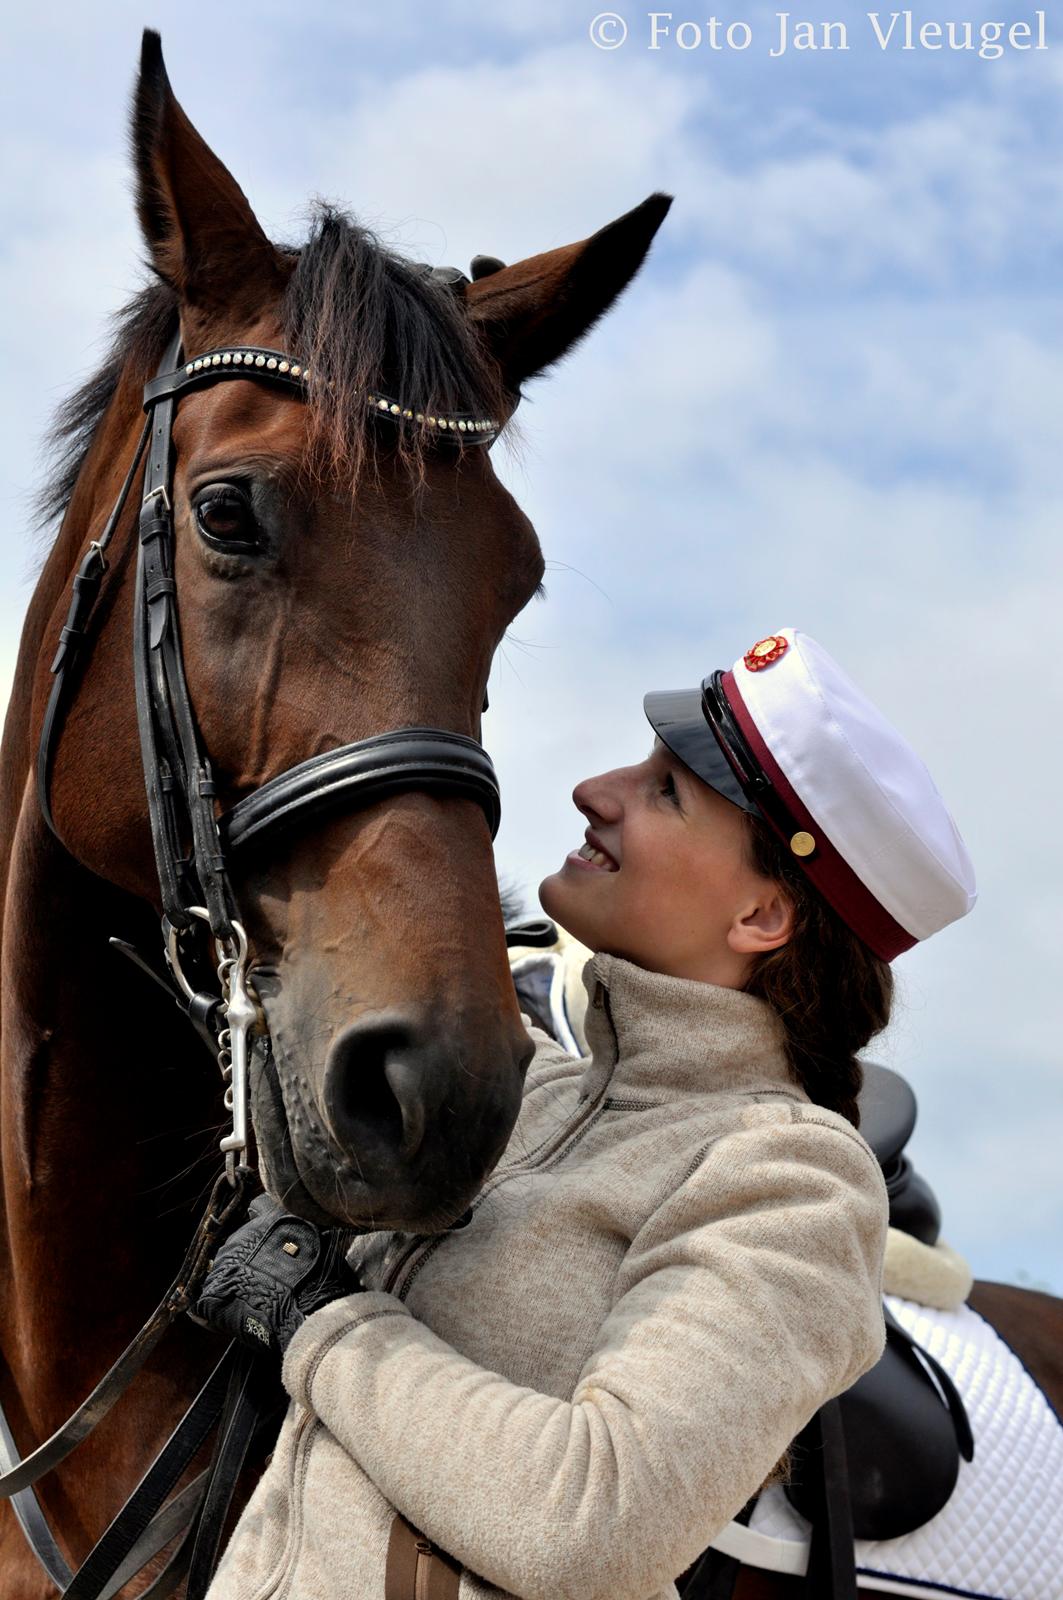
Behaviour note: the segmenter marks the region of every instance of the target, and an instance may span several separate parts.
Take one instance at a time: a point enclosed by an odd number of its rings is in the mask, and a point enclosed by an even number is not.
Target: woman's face
[[[586,842],[568,855],[561,869],[543,880],[538,895],[545,911],[592,950],[612,952],[652,971],[739,988],[745,983],[755,955],[785,944],[792,930],[792,909],[779,885],[755,872],[748,859],[747,822],[742,810],[707,786],[658,740],[647,760],[581,781],[573,791],[574,804],[587,819]]]

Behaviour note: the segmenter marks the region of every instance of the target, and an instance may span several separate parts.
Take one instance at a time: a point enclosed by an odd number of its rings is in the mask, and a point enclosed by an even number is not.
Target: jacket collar
[[[588,961],[582,974],[589,1001],[584,1029],[591,1054],[581,1081],[581,1097],[597,1097],[608,1083],[610,1092],[651,1091],[650,1097],[665,1099],[677,1095],[767,1091],[788,1092],[802,1101],[808,1098],[793,1077],[785,1050],[783,1024],[766,1001],[731,988],[653,973],[617,956],[599,952]]]

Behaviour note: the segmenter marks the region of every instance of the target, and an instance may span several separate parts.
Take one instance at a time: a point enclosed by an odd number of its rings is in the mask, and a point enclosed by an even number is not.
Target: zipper
[[[416,1541],[416,1560],[414,1580],[414,1593],[413,1600],[429,1600],[432,1568],[433,1545],[421,1534]]]
[[[543,1142],[527,1155],[507,1165],[504,1171],[497,1173],[481,1190],[469,1210],[467,1227],[478,1209],[506,1181],[562,1159],[569,1143],[578,1143],[589,1129],[589,1124],[606,1109],[608,1080],[598,1097],[579,1106],[575,1115],[550,1139]],[[395,1294],[400,1300],[404,1298],[417,1274],[450,1234],[442,1233],[417,1239],[399,1255],[385,1279],[382,1291]],[[605,999],[605,1008],[608,1015],[608,992],[601,986]]]
[[[526,1157],[508,1166],[505,1171],[488,1182],[470,1207],[468,1227],[477,1210],[506,1181],[561,1159],[565,1152],[562,1147],[570,1141],[578,1143],[592,1118],[600,1114],[604,1107],[604,1095],[597,1100],[591,1101],[580,1107],[579,1114],[562,1127],[561,1133]],[[446,1232],[415,1240],[396,1260],[383,1285],[384,1291],[395,1294],[403,1300],[415,1277],[435,1252],[451,1234]]]
[[[291,1460],[288,1473],[290,1517],[285,1544],[278,1564],[262,1586],[255,1593],[254,1600],[278,1600],[288,1589],[302,1544],[303,1516],[302,1478],[310,1441],[321,1425],[315,1414],[308,1408],[298,1420],[293,1433],[291,1449]]]

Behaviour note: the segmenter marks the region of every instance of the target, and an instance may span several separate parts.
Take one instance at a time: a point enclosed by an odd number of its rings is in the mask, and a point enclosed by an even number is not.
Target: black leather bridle
[[[177,332],[143,394],[147,417],[130,467],[100,537],[90,543],[73,579],[70,606],[51,669],[53,680],[38,747],[35,781],[44,820],[61,844],[50,799],[52,765],[80,663],[91,645],[90,622],[108,566],[106,554],[145,454],[134,607],[133,669],[142,763],[163,915],[164,946],[172,978],[184,995],[182,1007],[218,1057],[234,1127],[220,1142],[227,1161],[177,1277],[144,1327],[66,1424],[21,1462],[0,1408],[0,1496],[7,1496],[33,1550],[59,1589],[79,1600],[110,1597],[177,1533],[188,1527],[183,1541],[147,1594],[168,1594],[187,1572],[189,1594],[202,1594],[210,1576],[235,1483],[251,1441],[278,1423],[276,1384],[265,1383],[252,1358],[230,1346],[144,1480],[76,1574],[72,1575],[45,1520],[32,1486],[88,1436],[135,1376],[170,1324],[191,1304],[216,1244],[241,1217],[254,1177],[243,1161],[246,1146],[248,1039],[269,1035],[246,970],[247,944],[231,882],[231,861],[307,824],[329,809],[361,808],[409,789],[473,800],[484,810],[493,840],[500,822],[500,790],[490,757],[475,738],[433,727],[401,727],[311,757],[269,781],[219,817],[211,764],[199,735],[187,687],[178,618],[173,510],[173,415],[181,394],[212,382],[251,378],[306,396],[309,375],[298,359],[256,346],[226,346],[183,361]],[[426,426],[439,441],[464,447],[491,444],[502,424],[467,414],[423,415],[383,395],[364,397],[372,413]],[[219,994],[199,989],[185,976],[183,940],[202,923],[209,926],[218,958]],[[219,1417],[214,1464],[166,1504],[162,1503]],[[112,941],[158,977],[130,946]]]
[[[74,579],[70,609],[52,668],[54,681],[42,727],[37,762],[37,787],[44,818],[59,838],[50,803],[50,773],[76,667],[89,642],[88,624],[107,567],[106,554],[142,457],[146,453],[138,536],[133,649],[134,681],[142,763],[162,908],[164,940],[170,964],[191,1005],[197,998],[180,969],[181,939],[199,920],[208,924],[223,965],[222,986],[248,988],[243,968],[246,947],[230,876],[233,858],[304,825],[327,809],[364,807],[403,791],[416,790],[473,800],[484,810],[493,839],[500,821],[499,787],[491,759],[476,739],[442,729],[416,726],[392,730],[313,756],[271,780],[218,817],[213,772],[196,725],[188,691],[180,637],[174,555],[172,423],[176,404],[183,392],[216,382],[249,379],[275,384],[298,396],[307,393],[307,373],[297,360],[272,349],[231,345],[182,362],[179,333],[175,335],[156,377],[144,386],[147,420],[131,468],[101,536],[90,545]],[[450,415],[429,418],[437,437],[466,446],[491,443],[500,426],[491,419]],[[223,1061],[236,1123],[246,1124],[246,1084]],[[415,414],[382,396],[370,395],[371,409],[402,420]],[[222,1142],[231,1172],[244,1147],[242,1125]],[[200,1021],[210,1009],[200,996]],[[222,993],[230,1012],[233,996]],[[227,1021],[215,1008],[213,1020]]]
[[[474,799],[484,810],[494,838],[500,819],[499,788],[491,760],[476,739],[437,728],[410,727],[384,733],[312,757],[274,778],[218,819],[209,757],[202,749],[188,695],[179,631],[174,561],[172,425],[176,401],[184,392],[216,381],[253,378],[303,394],[306,380],[298,363],[276,351],[243,346],[214,351],[181,366],[179,335],[169,347],[158,376],[145,386],[144,405],[149,414],[133,463],[103,533],[90,546],[74,579],[71,606],[52,668],[54,683],[43,724],[37,763],[38,794],[48,827],[59,837],[50,804],[50,775],[63,712],[79,658],[88,642],[87,625],[107,567],[106,553],[149,438],[139,529],[134,646],[135,688],[143,765],[163,911],[172,927],[185,928],[191,923],[190,905],[205,903],[215,940],[231,940],[235,905],[229,880],[228,857],[278,830],[289,831],[311,813],[339,805],[364,806],[408,788]],[[490,443],[498,429],[442,435],[463,445]],[[185,856],[181,843],[183,827],[191,827],[192,852]]]

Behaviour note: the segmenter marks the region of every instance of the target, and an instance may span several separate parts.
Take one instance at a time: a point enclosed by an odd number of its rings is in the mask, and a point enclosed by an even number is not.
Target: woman
[[[209,1592],[210,1600],[385,1600],[430,1593],[550,1600],[642,1600],[675,1595],[673,1581],[761,1486],[812,1414],[874,1364],[885,1345],[880,1290],[888,1204],[880,1169],[857,1129],[858,1051],[888,1021],[892,957],[971,909],[974,877],[961,840],[922,763],[823,649],[787,628],[693,690],[647,695],[645,709],[658,737],[646,760],[580,783],[573,798],[589,823],[585,842],[539,889],[543,908],[596,952],[586,967],[588,1056],[575,1061],[539,1030],[521,1115],[505,1156],[460,1227],[429,1238],[379,1233],[358,1239],[349,1257],[367,1293],[343,1293],[295,1327],[282,1366],[291,1405],[270,1464],[238,1524]],[[205,1298],[214,1321],[227,1292],[223,1273]]]

